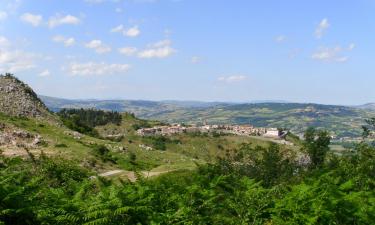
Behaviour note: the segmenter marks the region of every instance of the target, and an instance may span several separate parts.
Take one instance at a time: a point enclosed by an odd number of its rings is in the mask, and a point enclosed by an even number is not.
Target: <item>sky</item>
[[[0,73],[12,73],[30,85],[38,94],[73,99],[132,99],[155,100],[185,100],[239,102],[248,102],[262,100],[281,100],[295,102],[310,102],[326,104],[357,105],[375,101],[375,0],[317,0],[311,1],[279,0],[71,0],[0,0]]]

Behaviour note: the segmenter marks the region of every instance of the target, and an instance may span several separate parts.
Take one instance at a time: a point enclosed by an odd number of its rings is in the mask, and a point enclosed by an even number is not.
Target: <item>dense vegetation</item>
[[[193,171],[180,171],[167,174],[151,180],[140,179],[135,183],[119,180],[108,180],[101,178],[90,178],[90,173],[68,161],[44,156],[30,160],[25,160],[0,156],[0,224],[150,224],[367,224],[374,224],[375,218],[375,149],[364,143],[357,145],[353,154],[339,157],[330,154],[328,150],[329,138],[327,133],[309,129],[305,135],[304,149],[310,160],[304,161],[294,160],[274,144],[266,148],[243,143],[236,151],[228,151],[226,156],[212,164],[200,165],[198,169]],[[105,149],[98,147],[94,151],[104,156],[109,152]]]
[[[78,132],[96,137],[98,136],[98,132],[94,128],[97,126],[105,125],[111,123],[118,125],[122,122],[122,117],[120,113],[112,111],[107,111],[91,109],[62,109],[58,114],[61,118],[65,126],[69,128]]]

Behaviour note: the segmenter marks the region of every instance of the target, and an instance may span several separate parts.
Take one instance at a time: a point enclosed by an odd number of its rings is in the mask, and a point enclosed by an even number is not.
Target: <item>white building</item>
[[[279,137],[280,135],[280,133],[278,129],[276,128],[269,128],[264,135],[264,136],[269,137]]]

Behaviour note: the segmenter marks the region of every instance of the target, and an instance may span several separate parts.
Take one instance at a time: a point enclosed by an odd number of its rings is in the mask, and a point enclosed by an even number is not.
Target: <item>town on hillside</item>
[[[160,135],[165,136],[177,134],[188,133],[197,133],[195,132],[208,133],[213,132],[225,134],[231,134],[245,136],[260,136],[272,138],[282,138],[286,136],[288,132],[275,128],[255,127],[251,125],[208,125],[206,122],[204,125],[200,126],[194,124],[192,125],[184,125],[176,123],[176,124],[167,125],[163,126],[157,126],[150,128],[142,128],[137,130],[137,134],[141,136],[149,136]]]

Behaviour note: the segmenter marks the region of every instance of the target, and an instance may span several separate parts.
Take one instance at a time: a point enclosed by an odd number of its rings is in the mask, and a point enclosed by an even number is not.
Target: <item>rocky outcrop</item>
[[[0,75],[0,113],[12,116],[21,117],[26,117],[43,118],[49,116],[50,114],[47,108],[41,100],[37,96],[35,92],[27,85],[16,78],[13,75],[8,74],[4,75]]]
[[[31,148],[36,148],[40,145],[44,143],[44,141],[42,137],[38,134],[33,134],[15,127],[7,125],[0,123],[0,148],[6,147],[5,148],[5,149],[12,148],[12,147]]]

